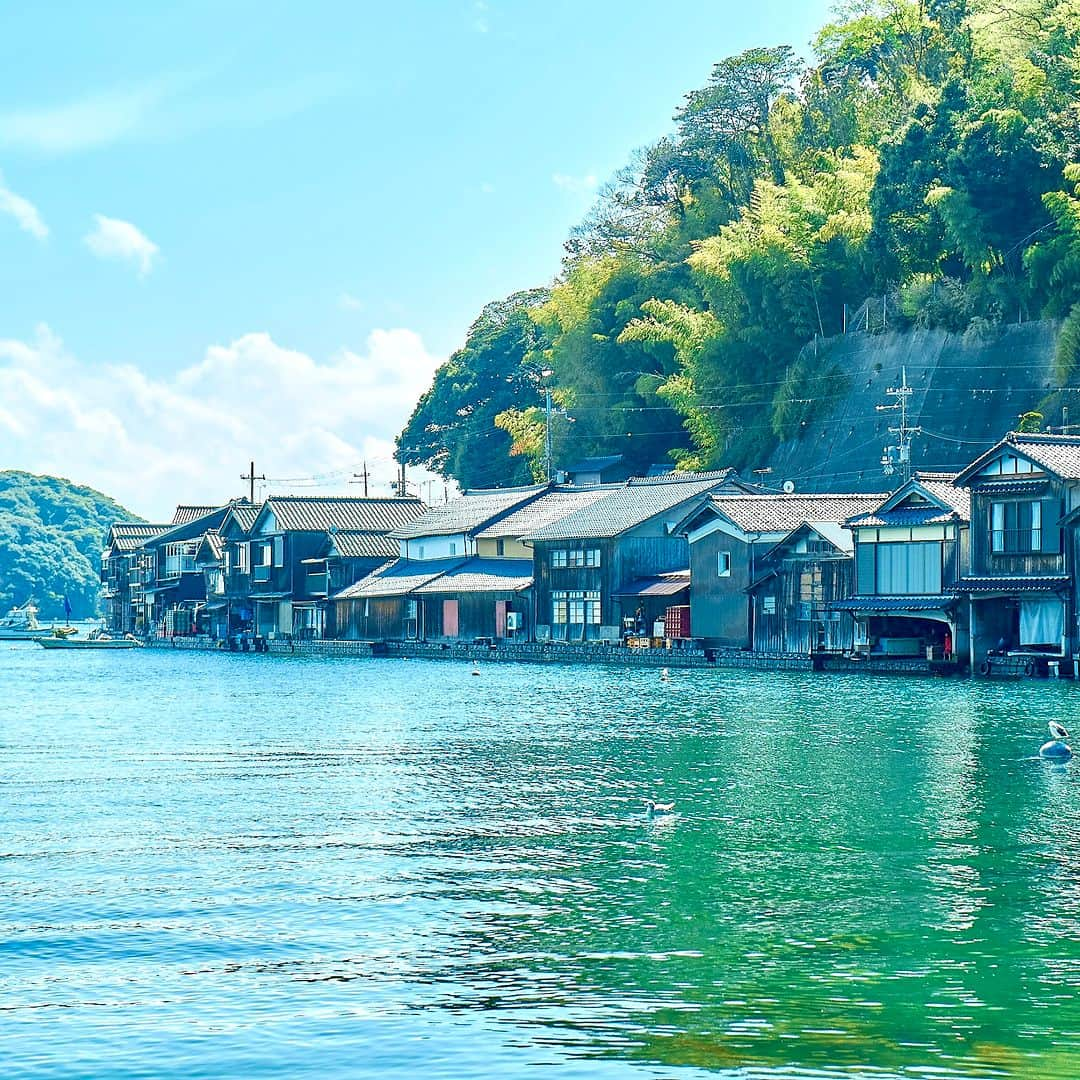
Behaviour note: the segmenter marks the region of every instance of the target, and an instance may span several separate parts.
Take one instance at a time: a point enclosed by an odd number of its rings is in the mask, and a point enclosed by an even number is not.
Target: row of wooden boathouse
[[[609,480],[604,474],[618,459],[594,460],[565,483],[469,492],[438,506],[412,499],[272,495],[258,505],[241,499],[218,506],[181,506],[167,525],[118,522],[109,531],[101,568],[109,627],[154,638],[297,643],[328,640],[507,646],[531,642],[630,649],[644,645],[823,659],[898,661],[974,670],[1005,666],[1068,673],[1080,650],[1076,569],[1080,538],[1080,436],[1011,433],[957,473],[917,472],[893,490],[864,493],[777,493],[745,481],[730,470]]]

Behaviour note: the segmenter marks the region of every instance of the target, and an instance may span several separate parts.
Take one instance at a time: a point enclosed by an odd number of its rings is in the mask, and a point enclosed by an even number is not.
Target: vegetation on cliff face
[[[398,456],[469,484],[510,484],[538,471],[542,450],[544,370],[561,410],[552,432],[558,462],[593,454],[623,453],[638,470],[665,458],[685,467],[754,464],[811,409],[842,390],[842,381],[806,345],[840,333],[850,312],[882,312],[890,327],[937,326],[980,340],[1005,322],[1045,316],[1065,319],[1057,367],[1067,380],[1080,355],[1080,0],[857,0],[843,4],[813,42],[814,60],[805,66],[787,46],[756,48],[717,63],[706,85],[690,92],[675,113],[672,133],[639,152],[601,191],[593,209],[567,240],[562,274],[550,290],[518,294],[485,310],[465,344],[442,369],[398,440]],[[488,332],[490,310],[511,312],[499,333]]]
[[[63,479],[17,471],[1,471],[0,476],[0,606],[4,611],[33,597],[43,618],[63,618],[63,597],[68,596],[74,618],[91,618],[98,614],[101,554],[108,527],[117,520],[141,521],[102,493]]]

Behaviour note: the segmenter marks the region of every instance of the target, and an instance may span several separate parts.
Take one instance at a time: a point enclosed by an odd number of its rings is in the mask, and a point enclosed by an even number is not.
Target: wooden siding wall
[[[402,597],[376,597],[367,599],[335,601],[335,621],[337,637],[348,640],[400,640],[404,635],[406,600]]]
[[[763,583],[754,593],[754,649],[758,651],[809,654],[820,652],[848,651],[854,647],[855,621],[849,613],[831,613],[824,610],[828,601],[845,599],[852,594],[854,587],[854,559],[792,555],[780,562],[776,576]],[[816,571],[820,574],[820,598],[808,604],[802,598],[802,573]],[[766,614],[764,601],[766,597],[773,597],[775,612]]]
[[[690,545],[691,589],[691,634],[710,643],[743,648],[749,647],[750,619],[748,595],[745,591],[751,582],[752,545],[717,530]],[[717,572],[719,552],[730,552],[731,575],[721,578]],[[759,544],[754,554],[759,561],[771,544]]]
[[[509,591],[493,591],[480,593],[466,593],[428,594],[419,599],[423,609],[422,622],[424,639],[431,641],[447,640],[470,641],[481,637],[494,639],[499,635],[496,604],[501,602],[507,604],[507,610],[522,613],[524,626],[515,633],[517,639],[528,639],[531,625],[531,598],[526,594],[519,594]],[[443,623],[445,600],[457,600],[457,634],[447,635]]]
[[[991,503],[998,501],[1053,501],[1059,508],[1057,515],[1050,513],[1044,504],[1043,529],[1057,529],[1057,520],[1064,515],[1068,502],[1067,486],[1061,482],[1042,478],[1032,482],[1033,494],[1029,497],[1016,490],[996,495],[991,487],[971,489],[971,573],[976,576],[1056,575],[1065,573],[1065,542],[1058,543],[1059,553],[992,553],[991,548]]]

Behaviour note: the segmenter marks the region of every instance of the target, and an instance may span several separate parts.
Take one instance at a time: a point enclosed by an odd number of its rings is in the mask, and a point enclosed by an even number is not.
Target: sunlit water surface
[[[0,1070],[4,1077],[517,1077],[544,1063],[553,1075],[612,1077],[1080,1077],[1080,769],[1052,767],[1034,757],[1050,718],[1071,719],[1080,687],[679,671],[665,684],[651,671],[489,665],[475,678],[469,664],[295,659],[168,652],[54,653],[23,644],[0,646],[0,890]],[[649,820],[644,798],[675,799],[676,814]]]

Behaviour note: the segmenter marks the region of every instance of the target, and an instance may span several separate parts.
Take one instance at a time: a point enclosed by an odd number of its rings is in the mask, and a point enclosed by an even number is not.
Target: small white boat
[[[31,640],[52,630],[51,626],[47,627],[40,624],[37,619],[38,609],[31,598],[23,604],[12,607],[8,613],[0,621],[0,640]]]
[[[55,633],[51,636],[38,636],[33,639],[38,644],[47,649],[128,649],[142,647],[142,643],[132,635],[114,636],[103,630],[98,630],[83,638],[76,638],[67,633]]]

